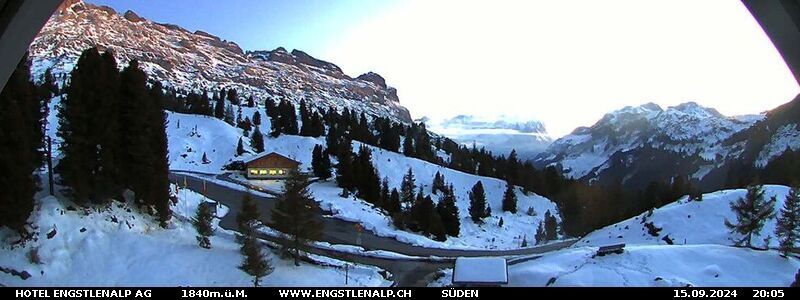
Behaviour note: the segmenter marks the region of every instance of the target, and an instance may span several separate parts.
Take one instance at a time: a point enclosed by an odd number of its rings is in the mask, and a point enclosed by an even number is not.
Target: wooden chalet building
[[[248,179],[284,179],[289,177],[292,172],[297,172],[299,168],[300,162],[299,162],[275,152],[271,152],[261,154],[244,161],[245,167],[245,174]]]

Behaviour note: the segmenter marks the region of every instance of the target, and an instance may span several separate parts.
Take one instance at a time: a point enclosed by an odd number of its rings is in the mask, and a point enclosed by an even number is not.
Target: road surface
[[[355,227],[356,223],[325,216],[322,219],[324,228],[320,241],[336,244],[355,245],[370,250],[382,250],[416,257],[414,258],[384,258],[366,255],[360,255],[327,248],[315,247],[306,250],[306,252],[361,264],[377,266],[392,273],[398,286],[415,286],[423,284],[423,278],[442,268],[452,268],[455,257],[506,256],[531,255],[540,254],[568,247],[574,244],[577,240],[567,240],[536,247],[508,250],[471,250],[432,248],[417,246],[401,242],[396,239],[378,236],[370,231],[364,231],[360,237],[360,243],[356,243],[357,236]],[[181,172],[170,174],[170,181],[179,182],[182,187],[185,179],[189,189],[198,192],[203,192],[203,185],[205,180],[205,194],[208,198],[218,201],[229,208],[229,212],[221,218],[219,225],[226,230],[237,230],[235,217],[240,209],[244,192],[206,179],[201,176]],[[262,222],[269,223],[275,198],[252,194],[262,217]],[[263,239],[282,244],[283,240],[272,236],[262,235]],[[423,259],[430,256],[441,257],[438,259]]]

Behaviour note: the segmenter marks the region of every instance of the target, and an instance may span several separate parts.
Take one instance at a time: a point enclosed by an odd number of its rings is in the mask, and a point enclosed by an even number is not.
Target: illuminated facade
[[[252,179],[283,179],[289,177],[291,173],[297,171],[300,163],[294,160],[280,154],[274,152],[270,152],[252,158],[244,162],[246,165],[246,177]]]

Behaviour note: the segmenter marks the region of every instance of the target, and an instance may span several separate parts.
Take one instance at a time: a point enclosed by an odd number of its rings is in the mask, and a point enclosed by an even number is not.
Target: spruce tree
[[[736,215],[736,221],[734,223],[725,218],[725,224],[729,229],[731,233],[742,236],[734,242],[738,246],[752,247],[752,237],[759,234],[766,220],[774,216],[774,208],[775,198],[770,201],[764,201],[764,195],[763,186],[759,185],[752,185],[747,187],[747,192],[746,196],[735,201],[730,204],[730,208]]]
[[[264,255],[261,243],[258,239],[256,230],[260,219],[260,214],[257,205],[253,200],[249,190],[244,195],[242,199],[242,205],[236,217],[238,227],[237,242],[241,244],[240,252],[245,256],[239,268],[248,274],[253,277],[254,286],[258,288],[261,278],[271,273],[273,269],[268,258]]]
[[[152,162],[155,154],[151,152],[151,145],[149,131],[156,128],[150,123],[155,121],[150,116],[151,104],[155,105],[149,97],[146,84],[147,76],[139,67],[138,61],[133,60],[122,71],[120,75],[120,89],[119,93],[121,106],[121,111],[119,116],[120,128],[119,134],[125,138],[120,140],[119,149],[123,150],[119,157],[119,168],[127,171],[119,173],[119,178],[124,182],[124,186],[134,191],[136,204],[148,206],[151,183],[149,177],[140,174],[147,174],[153,166]]]
[[[415,154],[413,142],[413,139],[410,133],[410,131],[407,131],[405,137],[403,141],[403,155],[407,157],[416,157]]]
[[[452,184],[449,187],[445,189],[442,196],[437,205],[437,211],[443,223],[446,234],[454,237],[458,237],[460,232],[460,219],[458,209],[456,205],[456,199]]]
[[[787,257],[800,239],[800,189],[793,187],[786,196],[783,207],[780,211],[780,217],[778,217],[776,226],[775,233],[779,241],[779,248],[784,257]]]
[[[558,236],[558,222],[556,218],[551,214],[549,210],[545,212],[544,221],[544,227],[547,240],[556,240]]]
[[[478,181],[472,188],[469,194],[470,204],[468,210],[470,214],[472,221],[478,224],[482,224],[483,220],[482,219],[488,216],[487,209],[485,192],[481,181]]]
[[[513,213],[517,213],[517,197],[514,190],[514,186],[507,181],[506,184],[506,189],[503,196],[502,207],[503,211],[507,211]]]
[[[232,126],[236,126],[235,118],[236,118],[233,108],[233,106],[229,104],[225,106],[224,118],[223,119],[225,122]]]
[[[148,191],[149,203],[154,206],[162,227],[167,227],[167,221],[172,217],[172,212],[170,207],[171,199],[171,194],[169,184],[169,178],[168,141],[166,130],[168,124],[167,115],[163,109],[163,105],[164,101],[162,93],[162,87],[160,83],[156,82],[150,92],[150,102],[148,116],[149,121],[148,132],[151,153],[148,164],[150,166],[149,175],[150,182],[148,186]]]
[[[327,180],[332,176],[331,171],[331,162],[327,151],[323,150],[322,145],[315,145],[315,146],[312,152],[312,168],[314,175],[322,180]]]
[[[390,215],[395,213],[399,213],[401,210],[401,204],[400,197],[399,193],[396,188],[391,190],[392,191],[389,197],[389,202],[388,209],[387,209],[390,213]]]
[[[253,150],[257,153],[259,153],[264,152],[265,148],[264,143],[264,139],[262,134],[260,130],[260,127],[256,126],[255,129],[252,134],[251,139],[251,145]]]
[[[17,231],[22,236],[26,236],[25,225],[34,207],[34,195],[37,189],[37,180],[33,173],[41,164],[37,159],[39,148],[32,131],[41,131],[41,119],[37,120],[36,115],[27,113],[26,107],[30,107],[37,100],[35,87],[30,78],[27,57],[23,58],[12,73],[8,81],[0,94],[0,146],[0,185],[4,191],[0,195],[0,226],[6,226]]]
[[[246,153],[243,143],[243,139],[240,137],[237,144],[236,155],[236,156],[240,156]]]
[[[247,102],[247,106],[251,108],[256,106],[254,98],[251,94],[248,98]]]
[[[544,222],[543,221],[539,223],[535,236],[536,242],[537,245],[546,243],[548,241],[546,232],[543,224]]]
[[[385,176],[381,182],[380,196],[379,207],[383,208],[384,210],[389,211],[390,201],[390,193],[388,180]]]
[[[252,120],[253,125],[257,126],[257,127],[261,125],[261,115],[259,111],[257,110],[256,110],[253,115]]]
[[[217,119],[224,120],[225,118],[225,111],[226,109],[225,104],[224,97],[215,95],[214,98],[215,98],[214,115]]]
[[[338,159],[338,163],[336,165],[336,177],[337,185],[346,191],[351,192],[355,190],[355,184],[353,167],[354,161],[352,152],[348,150],[350,144],[350,140],[345,140],[339,145],[342,145],[337,155]]]
[[[444,177],[439,171],[437,171],[434,177],[432,184],[432,193],[436,195],[438,191],[440,191],[444,192],[447,187],[445,182]]]
[[[198,207],[196,215],[192,220],[193,225],[198,234],[196,238],[200,247],[208,249],[212,248],[211,247],[211,243],[209,238],[214,234],[214,230],[211,223],[213,219],[212,213],[208,205],[202,205],[202,202]]]
[[[404,205],[408,205],[412,204],[415,200],[415,192],[416,188],[415,179],[413,172],[410,167],[407,172],[404,176],[401,183],[400,196],[400,200]]]
[[[321,211],[317,203],[307,188],[308,182],[306,177],[298,172],[292,172],[290,178],[285,182],[283,194],[276,202],[272,210],[272,218],[271,227],[281,232],[287,236],[288,243],[286,244],[287,250],[293,253],[295,265],[299,265],[299,253],[308,243],[319,239],[322,233]]]

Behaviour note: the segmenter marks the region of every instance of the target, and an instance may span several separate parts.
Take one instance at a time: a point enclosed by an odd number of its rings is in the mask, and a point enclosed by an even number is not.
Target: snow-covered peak
[[[496,154],[508,155],[512,149],[516,151],[518,156],[524,160],[532,158],[546,148],[552,141],[543,123],[539,121],[503,115],[493,117],[469,115],[458,115],[453,117],[441,119],[422,118],[433,132],[446,136],[468,146],[475,145],[479,147],[483,147]]]
[[[458,115],[448,119],[445,119],[438,123],[438,127],[447,128],[474,129],[507,129],[517,131],[523,133],[532,133],[547,134],[545,126],[541,121],[535,120],[522,120],[503,115],[496,117],[482,117],[471,115]]]

